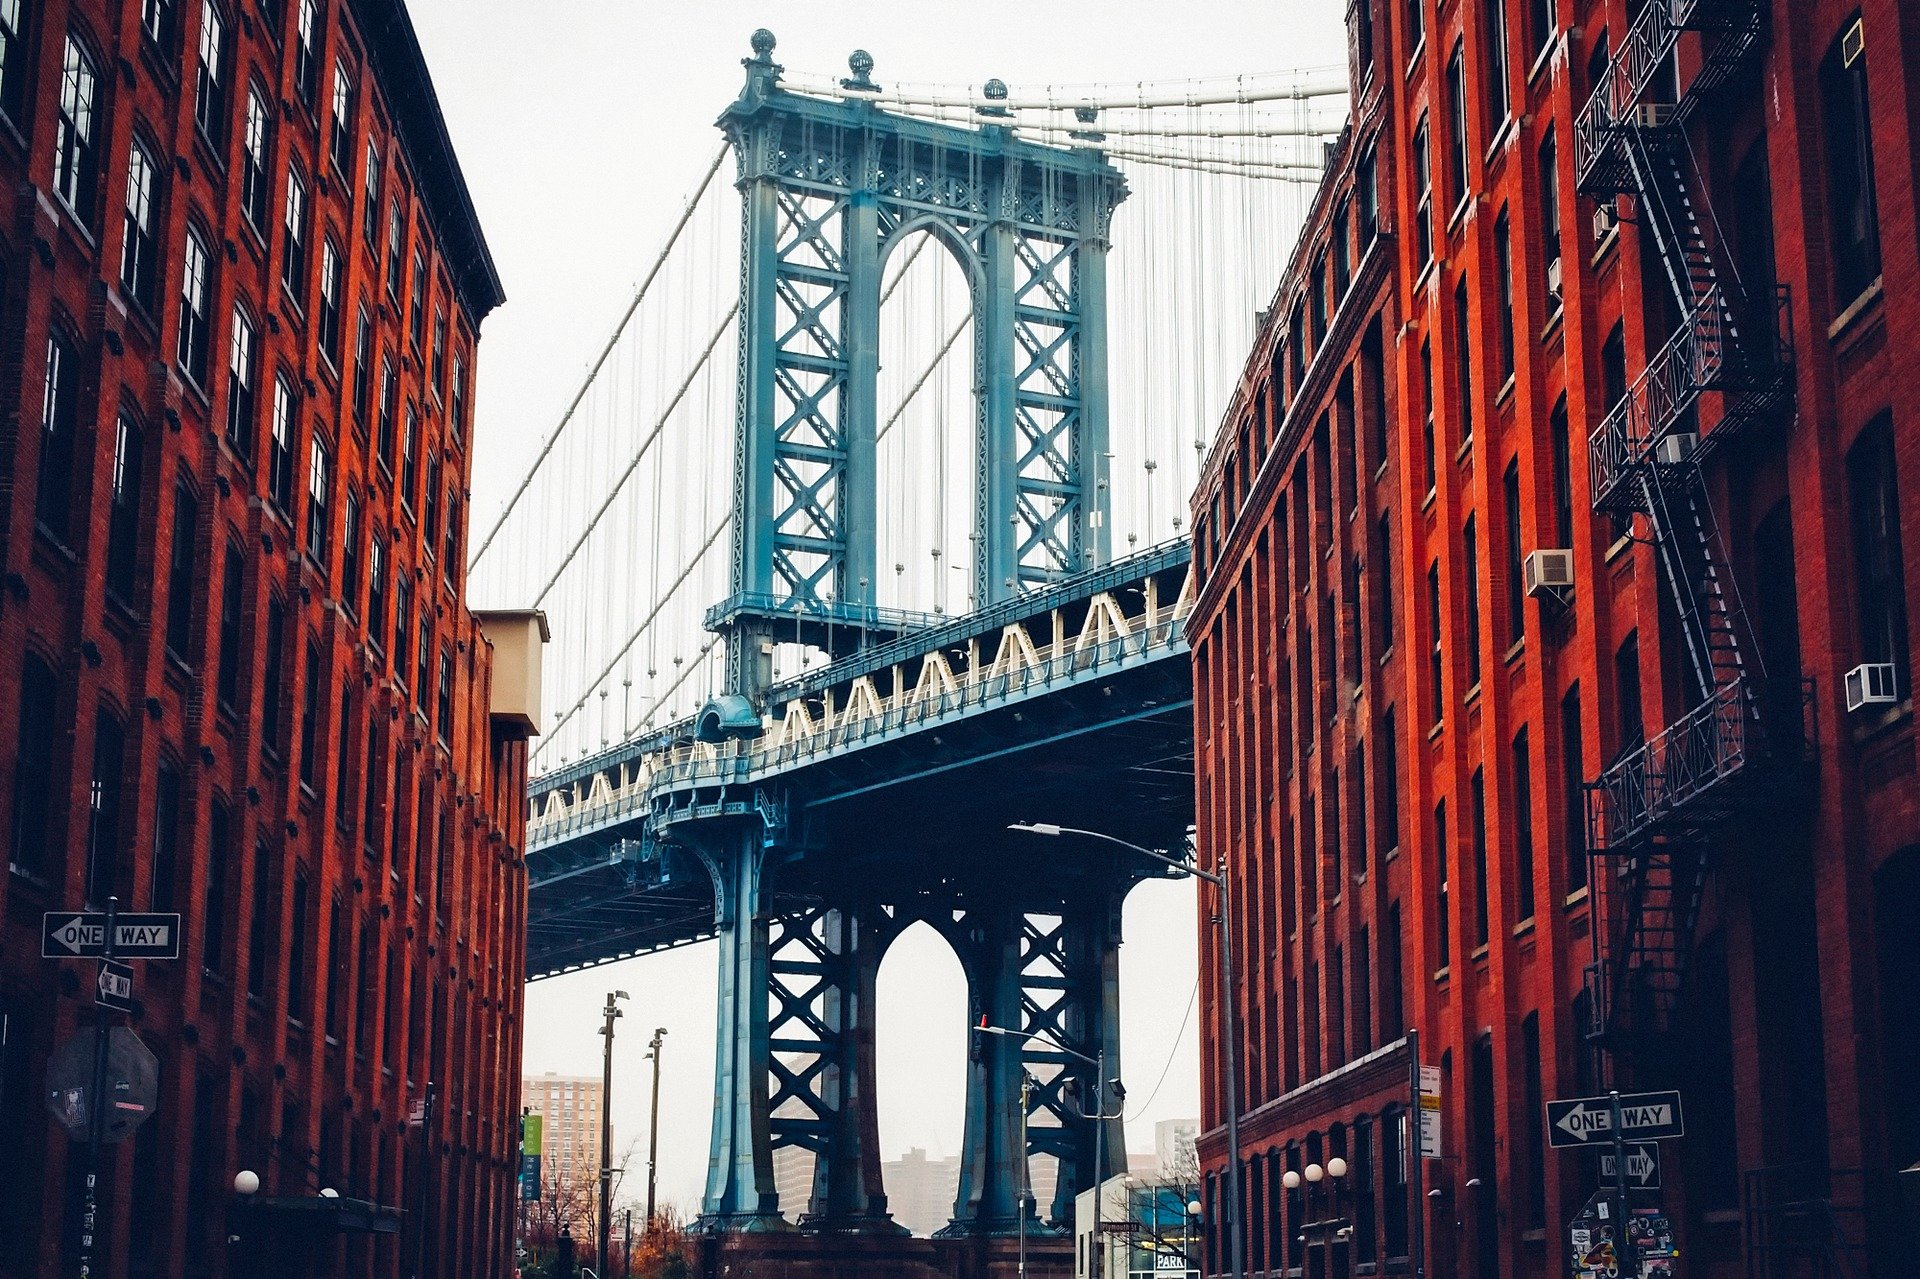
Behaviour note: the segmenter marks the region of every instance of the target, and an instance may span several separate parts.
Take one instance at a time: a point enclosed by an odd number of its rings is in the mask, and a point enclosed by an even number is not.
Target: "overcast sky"
[[[841,73],[852,48],[872,51],[876,78],[977,84],[995,75],[1015,86],[1070,82],[1126,82],[1262,72],[1343,63],[1339,0],[1072,0],[1047,6],[992,0],[961,4],[777,3],[548,0],[537,7],[497,0],[411,0],[413,16],[509,299],[482,330],[472,513],[487,522],[578,385],[717,143],[713,120],[738,91],[751,30],[765,25],[780,39],[775,58],[794,71]],[[661,1198],[694,1211],[704,1182],[712,1097],[715,949],[705,945],[532,985],[527,995],[526,1072],[599,1073],[598,1009],[609,989],[630,991],[616,1051],[615,1152],[638,1142],[632,1187],[644,1176],[647,1036],[655,1025],[669,1030],[662,1087]],[[966,1034],[963,979],[947,947],[922,927],[897,942],[881,971],[878,1007],[881,1145],[887,1159],[917,1145],[937,1156],[959,1152]],[[1153,1121],[1198,1114],[1194,1016],[1195,918],[1191,885],[1160,882],[1138,888],[1127,904],[1122,962],[1124,1073],[1131,1096],[1130,1145],[1150,1151]]]

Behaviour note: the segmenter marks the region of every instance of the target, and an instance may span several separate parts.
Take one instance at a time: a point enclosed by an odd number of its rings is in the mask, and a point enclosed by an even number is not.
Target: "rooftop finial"
[[[991,103],[1003,102],[1010,96],[1007,84],[998,78],[991,78],[983,85],[983,95]],[[990,105],[978,108],[978,113],[984,116],[1003,117],[1010,115],[1009,110],[1003,106]]]
[[[776,46],[776,39],[773,33],[764,27],[755,30],[750,38],[750,44],[753,52],[759,60],[764,60],[768,59]]]
[[[848,66],[852,73],[852,77],[841,80],[841,86],[846,89],[858,91],[877,91],[879,87],[869,78],[874,66],[873,56],[865,49],[855,49],[848,59]]]

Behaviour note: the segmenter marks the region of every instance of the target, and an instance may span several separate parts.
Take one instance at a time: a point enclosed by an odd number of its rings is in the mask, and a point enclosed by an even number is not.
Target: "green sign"
[[[543,1116],[533,1113],[527,1113],[522,1115],[522,1154],[537,1156],[543,1154]]]

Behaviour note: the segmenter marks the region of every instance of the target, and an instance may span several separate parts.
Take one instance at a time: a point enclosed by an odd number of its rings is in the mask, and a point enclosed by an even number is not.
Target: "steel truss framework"
[[[777,617],[789,628],[838,624],[843,644],[871,617],[876,586],[878,328],[883,266],[898,244],[926,231],[953,253],[969,284],[974,334],[974,600],[988,605],[1108,560],[1102,460],[1107,450],[1106,258],[1111,213],[1126,192],[1121,174],[1096,153],[1028,143],[991,124],[977,130],[892,115],[863,100],[826,101],[783,91],[770,35],[758,33],[743,92],[718,122],[735,148],[744,208],[732,596],[709,615],[709,624],[729,635],[729,688],[754,698],[768,681],[769,662],[758,642]]]

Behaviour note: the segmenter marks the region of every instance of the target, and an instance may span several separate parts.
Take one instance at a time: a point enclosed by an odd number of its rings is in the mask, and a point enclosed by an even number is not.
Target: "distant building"
[[[889,1210],[895,1221],[909,1229],[915,1236],[928,1236],[947,1225],[952,1218],[958,1186],[960,1163],[958,1156],[930,1159],[923,1148],[911,1148],[902,1158],[884,1163],[882,1184],[887,1188]]]
[[[773,1173],[781,1211],[789,1220],[797,1222],[809,1209],[815,1158],[813,1152],[796,1146],[782,1146],[773,1151]]]
[[[1160,1175],[1171,1178],[1197,1176],[1198,1164],[1195,1148],[1199,1126],[1197,1118],[1163,1120],[1156,1122],[1154,1132],[1155,1153]]]
[[[601,1155],[602,1107],[604,1102],[602,1081],[599,1077],[564,1076],[549,1072],[522,1081],[522,1105],[543,1120],[540,1178],[543,1197],[572,1203],[569,1212],[577,1239],[592,1216]]]

